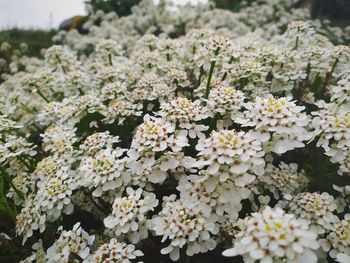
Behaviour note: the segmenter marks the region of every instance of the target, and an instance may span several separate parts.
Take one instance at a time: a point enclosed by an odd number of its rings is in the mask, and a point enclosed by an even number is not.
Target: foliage
[[[52,38],[57,32],[53,30],[52,31],[36,30],[11,29],[10,29],[6,30],[0,31],[0,43],[6,42],[10,44],[13,48],[18,49],[21,43],[26,43],[28,47],[27,54],[29,56],[39,56],[42,49],[48,47],[52,45]]]
[[[75,30],[58,33],[54,38],[62,45],[53,45],[44,51],[44,58],[13,55],[0,85],[0,223],[1,262],[111,262],[232,262],[232,256],[235,262],[350,262],[350,228],[350,74],[350,47],[345,45],[350,28],[335,27],[322,19],[311,19],[307,8],[289,9],[290,0],[279,0],[242,6],[239,13],[214,8],[210,5],[171,7],[164,4],[157,6],[150,1],[144,0],[133,8],[130,15],[120,18],[113,12],[93,11],[84,25],[85,35]],[[1,50],[10,50],[9,44],[1,44]]]
[[[211,0],[215,5],[216,8],[225,9],[227,9],[235,12],[239,12],[240,9],[254,1],[233,0]]]
[[[131,8],[136,5],[141,1],[139,0],[91,0],[86,2],[93,6],[93,10],[101,10],[105,12],[109,12],[114,11],[119,15],[117,16],[125,16],[130,14],[131,12]]]

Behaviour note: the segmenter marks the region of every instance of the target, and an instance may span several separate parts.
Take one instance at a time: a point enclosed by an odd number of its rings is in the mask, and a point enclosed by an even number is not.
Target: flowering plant
[[[349,233],[350,203],[350,47],[335,44],[324,33],[333,28],[319,20],[310,20],[305,12],[289,13],[284,6],[291,1],[279,0],[247,6],[237,13],[220,10],[207,5],[176,7],[154,4],[144,0],[127,17],[119,18],[113,13],[94,12],[84,26],[88,34],[80,35],[77,31],[61,32],[54,39],[63,42],[44,51],[44,60],[27,59],[25,68],[2,76],[5,81],[0,86],[0,211],[16,228],[1,227],[0,243],[9,244],[4,249],[17,262],[192,262],[232,262],[231,256],[238,262],[350,262],[350,237]],[[338,43],[346,40],[345,31],[334,30]],[[286,18],[279,20],[274,10]],[[17,251],[20,241],[23,245],[21,252]]]

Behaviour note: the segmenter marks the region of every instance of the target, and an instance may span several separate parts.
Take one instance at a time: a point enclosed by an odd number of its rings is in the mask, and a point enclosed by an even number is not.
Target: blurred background
[[[91,1],[77,0],[0,0],[0,29],[7,29],[16,27],[19,28],[52,29],[57,28],[63,20],[76,15],[86,15],[87,11],[85,7],[86,3],[90,3],[96,8],[103,9],[106,11],[110,11],[114,10],[118,13],[123,12],[128,13],[131,7],[140,1],[134,0],[95,0]],[[174,0],[175,4],[184,4],[188,1],[195,5],[199,2],[207,2],[207,0]]]
[[[41,49],[49,46],[52,44],[51,40],[58,30],[65,30],[80,29],[82,25],[86,20],[90,13],[96,10],[101,9],[106,12],[114,11],[120,16],[124,16],[130,14],[132,6],[138,4],[141,0],[40,0],[0,0],[0,43],[7,42],[15,47],[24,42],[29,45],[28,55],[38,55]],[[350,17],[350,0],[288,0],[291,8],[309,7],[312,18],[321,17],[326,18],[340,25],[348,25]],[[157,4],[160,1],[170,1],[176,4],[184,4],[188,3],[192,5],[209,2],[219,8],[228,9],[238,13],[242,5],[250,4],[253,2],[274,2],[274,0],[168,0],[154,0]]]
[[[28,43],[28,55],[33,56],[38,56],[41,49],[52,45],[52,38],[60,29],[69,30],[76,28],[80,28],[85,21],[91,11],[100,9],[106,12],[114,11],[120,16],[124,16],[130,14],[132,6],[138,4],[141,0],[0,0],[0,43],[7,42],[13,47],[17,47],[22,43]],[[195,5],[199,3],[206,3],[208,0],[172,0],[176,4],[184,4],[189,3]],[[160,0],[155,0],[156,4]]]

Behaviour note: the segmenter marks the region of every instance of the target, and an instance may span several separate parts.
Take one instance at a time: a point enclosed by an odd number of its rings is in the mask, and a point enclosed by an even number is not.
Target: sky
[[[86,14],[85,9],[84,0],[0,0],[0,29],[4,29],[16,27],[23,28],[41,28],[39,29],[57,28],[62,21],[75,15],[82,15]],[[194,3],[206,1],[204,0],[172,0],[176,3],[181,4],[188,2]]]

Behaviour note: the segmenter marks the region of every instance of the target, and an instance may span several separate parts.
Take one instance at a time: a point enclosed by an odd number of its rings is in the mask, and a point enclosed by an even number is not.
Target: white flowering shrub
[[[173,262],[242,262],[281,263],[350,262],[350,47],[337,43],[345,43],[349,30],[332,27],[323,20],[310,20],[304,9],[287,9],[291,1],[279,0],[246,6],[238,13],[216,9],[209,5],[173,7],[144,0],[126,17],[118,18],[115,13],[94,12],[84,26],[88,33],[81,35],[77,31],[61,32],[54,38],[61,43],[43,51],[44,58],[20,60],[26,67],[3,74],[0,86],[0,222],[0,243],[11,262]]]

